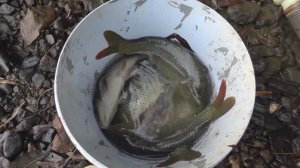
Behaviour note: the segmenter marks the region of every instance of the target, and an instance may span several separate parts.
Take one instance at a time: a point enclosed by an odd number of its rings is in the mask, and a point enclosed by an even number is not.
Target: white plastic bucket
[[[153,167],[161,160],[143,160],[131,157],[117,150],[106,138],[98,127],[94,114],[92,100],[97,77],[113,55],[100,60],[95,60],[95,54],[108,46],[102,34],[106,30],[112,30],[129,39],[145,36],[156,36],[165,37],[173,33],[177,33],[186,39],[192,48],[199,56],[202,61],[209,69],[213,83],[213,92],[215,96],[223,78],[227,83],[227,96],[234,96],[237,104],[226,114],[212,123],[205,134],[192,149],[202,152],[202,157],[190,162],[183,161],[176,163],[171,167],[212,167],[222,160],[232,149],[228,146],[237,144],[246,129],[252,114],[255,96],[255,81],[252,63],[246,48],[238,35],[228,22],[213,10],[196,0],[112,0],[96,9],[81,21],[69,37],[61,53],[56,71],[54,89],[55,87],[55,99],[57,110],[67,134],[78,149],[91,163],[98,167],[124,168]]]

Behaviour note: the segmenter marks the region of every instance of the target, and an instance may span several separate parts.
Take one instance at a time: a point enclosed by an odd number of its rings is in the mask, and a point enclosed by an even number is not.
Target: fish
[[[187,147],[187,144],[192,144],[195,140],[199,138],[199,134],[197,134],[202,127],[224,115],[226,113],[235,105],[235,97],[229,97],[224,100],[226,92],[226,84],[225,80],[222,80],[218,94],[213,102],[200,112],[196,115],[188,118],[171,122],[160,129],[157,133],[159,135],[159,139],[147,139],[136,134],[134,132],[127,129],[120,129],[120,131],[126,139],[129,144],[134,147],[148,151],[155,152],[170,152],[169,157],[166,161],[160,164],[165,166],[166,163],[173,163],[177,161],[183,160],[187,160],[189,158],[194,158],[195,154],[200,155],[197,151],[194,151]],[[192,154],[187,158],[189,153]],[[181,150],[183,152],[177,152]]]
[[[100,77],[98,86],[99,94],[95,100],[95,105],[100,127],[103,129],[105,129],[109,127],[113,118],[116,114],[118,105],[120,101],[120,96],[124,86],[125,81],[129,78],[131,73],[136,69],[136,65],[140,60],[144,58],[143,56],[130,56],[132,57],[123,58],[119,60],[112,65],[110,67],[104,75]]]
[[[197,60],[197,55],[195,53],[176,42],[169,40],[165,38],[159,37],[148,36],[140,38],[127,40],[113,31],[107,30],[103,34],[109,46],[96,54],[96,59],[100,59],[110,55],[114,53],[119,53],[124,55],[139,54],[143,54],[148,55],[151,62],[156,65],[156,69],[175,82],[184,83],[188,83],[188,87],[194,98],[201,106],[199,107],[203,107],[208,104],[210,100],[210,96],[212,92],[211,85],[211,81],[208,74],[208,70],[198,58]],[[169,67],[168,69],[165,67]]]
[[[123,90],[122,97],[126,97],[127,101],[124,101],[119,104],[118,111],[116,116],[123,116],[123,120],[118,122],[122,124],[117,125],[118,128],[126,129],[135,130],[135,133],[143,137],[150,139],[156,135],[156,128],[160,128],[168,122],[168,118],[173,110],[172,101],[173,94],[175,86],[150,65],[149,60],[143,60],[138,64],[139,66],[131,77],[127,82]]]

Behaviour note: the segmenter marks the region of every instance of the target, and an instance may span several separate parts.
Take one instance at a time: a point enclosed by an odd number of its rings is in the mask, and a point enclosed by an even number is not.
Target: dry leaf
[[[0,77],[0,84],[6,84],[17,85],[17,83],[13,81],[4,79],[5,78]]]
[[[239,157],[238,155],[232,155],[230,156],[229,157],[229,161],[231,165],[231,168],[240,168],[240,164]]]
[[[97,168],[93,165],[88,165],[90,166],[83,167],[86,168]]]
[[[66,153],[69,157],[70,158],[76,161],[85,160],[87,159],[83,156],[83,155],[79,153],[80,154],[74,154],[73,152],[69,152],[67,153]]]
[[[22,155],[18,157],[12,162],[10,162],[8,168],[12,168],[19,167],[21,165],[23,165],[23,168],[38,168],[38,166],[36,164],[37,161],[42,159],[43,158],[43,154],[42,151],[38,150],[34,150],[34,151],[27,152]]]
[[[15,108],[13,113],[10,118],[7,119],[0,127],[1,128],[5,126],[7,124],[13,119],[14,119],[21,110],[21,109],[25,103],[25,101],[23,101],[19,106]]]
[[[62,153],[66,153],[72,151],[74,149],[74,145],[73,144],[70,140],[64,129],[62,124],[58,116],[59,115],[56,115],[53,121],[53,126],[57,131],[57,133],[52,142],[52,149],[57,152]]]
[[[25,16],[21,21],[20,26],[20,30],[21,34],[27,45],[29,45],[39,36],[39,32],[42,28],[43,29],[52,23],[55,19],[55,9],[49,6],[41,6],[39,5],[35,8],[33,7],[27,10],[27,12]]]

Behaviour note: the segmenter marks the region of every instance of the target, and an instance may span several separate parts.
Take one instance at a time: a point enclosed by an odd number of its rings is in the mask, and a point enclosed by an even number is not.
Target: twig
[[[26,102],[22,102],[19,106],[15,108],[13,113],[10,118],[5,121],[0,127],[1,128],[5,126],[7,124],[13,119],[15,118],[20,111],[20,110],[23,106],[25,103]]]
[[[44,94],[48,92],[53,90],[53,88],[50,88],[46,90],[38,97],[36,107],[37,105],[38,110],[39,108],[39,104],[40,100]]]

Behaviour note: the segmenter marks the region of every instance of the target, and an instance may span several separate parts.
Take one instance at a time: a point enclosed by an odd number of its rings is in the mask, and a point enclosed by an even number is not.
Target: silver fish
[[[99,83],[99,96],[95,99],[96,109],[97,113],[100,127],[104,129],[109,127],[110,124],[117,111],[117,107],[119,103],[120,95],[123,88],[125,82],[129,77],[131,73],[136,67],[135,64],[142,58],[139,56],[134,56],[124,59],[124,58],[118,61],[110,67],[109,68],[105,74],[100,78]]]
[[[189,84],[190,91],[194,96],[196,101],[199,101],[199,104],[205,105],[209,103],[211,92],[211,84],[210,79],[208,76],[208,70],[197,58],[194,52],[192,52],[181,45],[177,43],[167,39],[159,37],[146,37],[135,39],[129,40],[125,39],[116,33],[112,31],[105,31],[104,34],[109,46],[98,53],[96,57],[98,59],[102,58],[109,55],[113,53],[118,53],[127,55],[136,54],[142,54],[149,55],[151,60],[157,67],[158,71],[164,73],[169,73],[168,77],[173,79],[174,81],[185,82]],[[169,67],[169,72],[164,68]],[[175,73],[180,75],[171,75]]]

